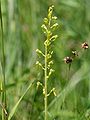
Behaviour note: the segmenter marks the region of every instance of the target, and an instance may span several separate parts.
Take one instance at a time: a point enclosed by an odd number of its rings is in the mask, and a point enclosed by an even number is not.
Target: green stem
[[[45,45],[45,120],[47,120],[47,45]]]
[[[2,15],[1,4],[1,0],[0,1],[0,13],[1,27],[1,31],[2,37],[1,42],[2,56],[2,67],[3,79],[1,85],[1,90],[4,92],[1,93],[2,103],[4,106],[6,110],[6,94],[5,85],[6,87],[5,82],[5,56],[4,52],[5,54],[4,49],[4,40],[3,36],[4,38],[3,31],[3,24]],[[2,120],[6,120],[6,116],[2,107]]]

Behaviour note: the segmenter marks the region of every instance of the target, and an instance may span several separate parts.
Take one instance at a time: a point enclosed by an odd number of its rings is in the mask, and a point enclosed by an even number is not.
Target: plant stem
[[[47,45],[45,45],[45,120],[47,120]]]
[[[6,110],[6,94],[5,85],[6,87],[5,82],[5,56],[4,52],[5,54],[4,49],[4,40],[3,36],[4,38],[3,31],[3,24],[2,15],[1,4],[1,0],[0,1],[0,13],[1,27],[1,32],[2,36],[1,43],[2,57],[2,67],[3,79],[1,84],[1,88],[2,92],[1,94],[2,102],[2,106],[3,104]],[[6,116],[2,107],[2,120],[6,120]]]

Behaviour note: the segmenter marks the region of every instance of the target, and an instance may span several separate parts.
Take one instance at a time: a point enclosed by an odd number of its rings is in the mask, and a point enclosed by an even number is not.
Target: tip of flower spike
[[[53,8],[54,8],[54,5],[50,6]]]
[[[54,5],[51,5],[49,8],[49,10],[53,9],[54,7]]]

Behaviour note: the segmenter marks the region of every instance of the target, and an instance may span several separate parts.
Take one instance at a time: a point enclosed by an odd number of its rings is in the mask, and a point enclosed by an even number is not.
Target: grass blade
[[[7,109],[6,98],[6,85],[5,72],[5,55],[4,46],[5,48],[4,43],[4,37],[3,24],[2,12],[1,5],[1,0],[0,1],[0,16],[1,30],[1,37],[2,35],[1,42],[1,46],[2,56],[1,60],[2,58],[1,62],[2,68],[3,79],[1,83],[1,90],[5,90],[5,91],[1,93],[2,104],[6,107],[4,109],[8,110]],[[2,120],[7,120],[7,114],[4,113],[3,109],[2,110]]]
[[[16,111],[17,108],[23,98],[31,87],[34,81],[32,81],[26,90],[17,102],[10,113],[8,117],[8,120],[12,120],[11,119]]]

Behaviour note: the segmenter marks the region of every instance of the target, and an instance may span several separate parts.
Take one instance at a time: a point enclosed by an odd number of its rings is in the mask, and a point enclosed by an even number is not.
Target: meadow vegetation
[[[90,47],[89,49],[90,43],[90,0],[0,0],[0,94],[0,120],[90,120],[90,58]]]

